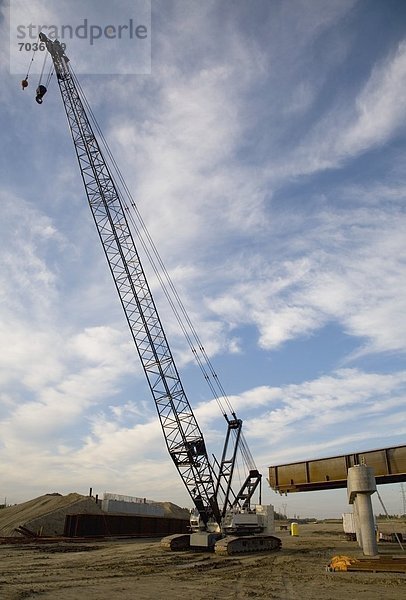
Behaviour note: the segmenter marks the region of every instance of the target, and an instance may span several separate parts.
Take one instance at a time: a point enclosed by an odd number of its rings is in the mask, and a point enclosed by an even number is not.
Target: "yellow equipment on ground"
[[[348,556],[342,555],[337,555],[332,558],[327,568],[328,571],[347,571],[349,566],[359,561],[358,560]]]

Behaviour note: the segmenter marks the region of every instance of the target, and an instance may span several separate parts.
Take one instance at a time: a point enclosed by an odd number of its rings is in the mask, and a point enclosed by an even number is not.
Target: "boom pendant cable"
[[[227,412],[236,420],[236,413],[209,358],[192,321],[178,293],[176,288],[140,213],[105,137],[88,101],[81,85],[71,67],[72,76],[80,94],[83,102],[98,133],[108,156],[112,167],[117,175],[116,185],[122,190],[124,199],[128,197],[129,205],[125,204],[126,213],[133,228],[150,263],[154,273],[172,310],[182,332],[210,390],[220,410],[228,423],[230,421]],[[244,463],[251,469],[257,468],[242,431],[239,447]]]
[[[237,420],[235,411],[210,360],[184,305],[167,270],[120,170],[111,151],[107,141],[100,127],[79,81],[70,64],[70,72],[82,101],[87,110],[109,159],[110,164],[116,175],[113,179],[118,189],[122,190],[123,205],[130,223],[150,263],[154,273],[170,306],[195,359],[212,394],[227,422],[230,423],[229,413],[233,419]],[[251,469],[256,469],[254,461],[242,432],[239,447],[244,463]],[[128,204],[124,199],[128,198]]]
[[[117,164],[101,129],[84,93],[83,89],[71,66],[72,75],[93,123],[98,133],[116,174],[121,185],[117,184],[130,201],[130,205],[140,225],[137,225],[128,206],[125,207],[130,221],[141,243],[155,274],[168,301],[179,325],[202,372],[204,377],[216,400],[222,413],[228,422],[227,412],[222,405],[222,400],[226,405],[228,410],[235,419],[235,412],[218,376],[214,369],[202,343],[181,299],[157,249],[120,170]],[[196,345],[192,342],[194,338]],[[185,321],[188,327],[188,332]],[[216,386],[219,392],[216,391]]]

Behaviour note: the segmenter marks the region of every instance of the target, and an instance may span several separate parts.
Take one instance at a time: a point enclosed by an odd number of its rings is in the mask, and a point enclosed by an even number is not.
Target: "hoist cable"
[[[34,50],[33,53],[33,55],[29,64],[29,65],[25,79],[26,80],[28,80],[30,70],[31,70],[32,63],[33,63],[36,50]]]
[[[37,51],[37,46],[34,45],[35,49],[34,48],[33,53],[29,65],[25,79],[27,80],[29,75],[29,73],[31,69],[32,64],[34,60],[35,55]]]
[[[52,65],[51,67],[46,80],[45,87],[47,87],[48,88],[51,81],[51,79],[54,74],[54,69]]]

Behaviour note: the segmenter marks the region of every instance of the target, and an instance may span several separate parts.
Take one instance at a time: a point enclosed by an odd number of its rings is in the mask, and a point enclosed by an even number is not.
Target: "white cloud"
[[[257,444],[267,447],[268,456],[288,456],[290,450],[291,461],[322,456],[326,451],[340,453],[344,446],[351,449],[358,446],[361,440],[364,444],[371,446],[373,439],[386,436],[385,423],[386,419],[392,420],[392,411],[399,416],[391,422],[390,435],[394,439],[405,434],[405,429],[402,416],[405,396],[406,372],[400,372],[387,375],[363,372],[356,369],[342,369],[333,374],[322,376],[316,380],[284,386],[273,391],[271,405],[268,410],[261,410],[257,417],[247,419],[246,426],[247,437],[255,439]],[[306,454],[301,454],[306,447]]]
[[[43,214],[31,204],[21,199],[9,190],[2,190],[0,195],[3,209],[3,218],[0,229],[3,244],[2,253],[2,268],[0,274],[0,287],[3,303],[14,311],[18,308],[22,314],[27,311],[26,303],[27,291],[34,302],[33,309],[43,314],[48,312],[56,296],[56,277],[47,259],[47,252],[50,246],[60,246],[64,244],[64,238],[56,229],[50,218]]]
[[[356,100],[355,106],[356,110],[356,119],[338,137],[336,148],[337,155],[343,156],[355,154],[386,142],[393,134],[397,135],[404,124],[406,113],[406,41],[402,41],[399,45],[395,54],[373,68],[370,78]]]
[[[257,257],[241,267],[226,271],[233,276],[227,290],[207,300],[209,309],[227,321],[232,328],[254,323],[259,330],[259,342],[263,348],[272,349],[291,339],[306,335],[333,321],[340,323],[346,333],[362,340],[363,352],[404,351],[406,335],[404,323],[406,288],[404,257],[404,215],[396,205],[390,211],[384,206],[380,209],[349,209],[345,211],[324,207],[319,212],[314,226],[294,234],[287,232],[291,246],[284,249],[280,259],[272,260],[273,250],[260,261]]]
[[[342,167],[346,160],[386,143],[403,129],[406,112],[406,41],[399,44],[396,52],[391,54],[372,68],[369,78],[356,97],[350,101],[346,98],[345,105],[341,96],[323,113],[308,134],[304,136],[294,148],[285,164],[278,163],[277,167],[271,166],[268,171],[274,179],[291,175],[308,174],[332,168]]]
[[[42,386],[56,381],[63,373],[64,369],[61,359],[60,351],[63,346],[63,339],[55,332],[34,327],[31,320],[18,320],[14,318],[6,319],[4,311],[2,316],[4,320],[0,325],[0,334],[2,341],[0,352],[0,379],[2,384],[7,390],[9,385],[22,385],[28,390],[40,390]]]
[[[402,416],[406,383],[406,372],[399,372],[388,375],[366,373],[356,369],[343,369],[311,381],[277,387],[261,386],[230,398],[239,415],[245,418],[244,429],[248,443],[258,465],[265,474],[269,464],[308,459],[377,447],[381,443],[383,431],[390,432],[392,446],[405,432]],[[14,443],[8,426],[2,430],[2,438],[8,454],[14,457],[11,463],[3,462],[2,472],[7,485],[17,486],[15,465],[18,465],[18,480],[24,477],[29,488],[36,480],[51,481],[58,489],[87,488],[91,485],[133,494],[147,495],[156,499],[165,499],[165,494],[170,493],[172,501],[187,504],[186,493],[168,456],[157,417],[153,416],[144,424],[126,425],[121,421],[122,415],[110,410],[96,414],[91,418],[91,427],[79,447],[61,443],[50,452],[49,441],[58,422],[71,420],[86,394],[86,390],[77,403],[71,393],[68,402],[62,398],[52,406],[37,407],[35,412],[28,406],[19,411]],[[197,406],[195,413],[203,429],[210,450],[220,451],[226,428],[214,401]],[[36,462],[24,459],[35,438],[30,429],[24,429],[26,416],[30,428],[34,427],[44,437],[43,444],[35,450]],[[76,422],[84,419],[79,410],[76,415]],[[89,387],[94,385],[96,378],[90,378]],[[63,475],[59,472],[64,464]]]
[[[21,378],[17,385],[13,380],[4,382],[19,389],[19,396],[26,395],[26,400],[16,397],[4,416],[0,427],[4,444],[9,445],[20,439],[21,447],[31,446],[46,447],[51,439],[59,437],[67,438],[71,435],[70,428],[75,427],[80,419],[84,419],[88,409],[114,397],[120,389],[118,382],[122,376],[133,372],[132,362],[128,360],[128,350],[125,345],[113,344],[107,356],[102,351],[97,355],[83,353],[82,348],[77,349],[78,340],[67,340],[65,344],[60,343],[52,348],[52,353],[45,342],[44,346],[37,346],[36,360],[41,364],[45,360],[45,365],[40,364],[39,368],[43,378],[30,374],[30,369],[38,369],[38,364],[22,363],[20,367]],[[52,359],[53,370],[43,373],[40,369],[48,366]],[[120,338],[117,332],[110,332],[110,340]],[[27,390],[32,390],[33,398],[27,400]]]

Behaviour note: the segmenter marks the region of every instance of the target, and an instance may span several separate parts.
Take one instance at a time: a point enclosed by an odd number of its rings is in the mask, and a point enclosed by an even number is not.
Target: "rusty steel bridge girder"
[[[273,490],[282,494],[296,492],[323,490],[347,487],[347,473],[349,468],[359,464],[364,464],[373,467],[377,484],[406,482],[406,445],[393,447],[324,458],[303,461],[269,467],[269,485]]]

